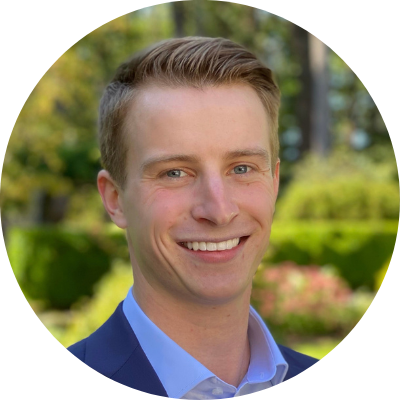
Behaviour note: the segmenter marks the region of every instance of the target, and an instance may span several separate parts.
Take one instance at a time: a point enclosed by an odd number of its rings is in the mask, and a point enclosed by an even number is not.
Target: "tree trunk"
[[[295,112],[297,117],[298,125],[300,129],[302,137],[302,141],[300,146],[300,150],[302,154],[309,151],[311,146],[311,131],[312,85],[312,79],[310,65],[310,63],[308,32],[296,25],[292,23],[292,31],[294,52],[298,61],[301,66],[301,72],[299,78],[301,85],[300,93],[297,96],[295,104]]]
[[[310,59],[310,67],[312,78],[312,91],[311,136],[311,151],[325,157],[331,146],[329,127],[329,111],[328,98],[329,82],[327,56],[327,48],[325,44],[309,33]]]
[[[184,31],[185,9],[185,1],[177,1],[171,3],[172,9],[173,18],[175,25],[175,37],[183,37],[184,35]]]
[[[37,225],[50,224],[54,224],[62,221],[64,218],[67,211],[68,203],[69,199],[68,196],[62,195],[57,196],[53,197],[46,191],[42,189],[37,189],[32,195],[30,205],[30,220],[33,224]]]

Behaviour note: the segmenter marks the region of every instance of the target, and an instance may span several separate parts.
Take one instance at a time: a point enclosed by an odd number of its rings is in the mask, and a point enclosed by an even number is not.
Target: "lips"
[[[239,254],[240,254],[249,236],[244,236],[222,241],[215,241],[211,242],[205,241],[178,242],[179,246],[185,251],[188,256],[193,257],[196,261],[201,261],[207,264],[224,263],[232,261]],[[218,243],[220,248],[227,247],[223,250],[218,250]],[[192,249],[188,248],[192,244]],[[233,247],[228,248],[229,244]],[[196,251],[197,246],[196,243],[198,243],[198,248]],[[212,249],[208,251],[207,247]],[[217,246],[216,250],[213,249]]]

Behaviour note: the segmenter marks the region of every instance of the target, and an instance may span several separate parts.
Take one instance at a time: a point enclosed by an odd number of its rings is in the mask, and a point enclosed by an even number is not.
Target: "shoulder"
[[[289,367],[285,380],[287,380],[299,374],[307,369],[319,361],[319,360],[301,353],[295,351],[287,347],[278,344],[278,346],[281,352]]]
[[[68,350],[79,359],[84,362],[85,360],[86,348],[86,344],[87,338],[86,338],[68,347]]]
[[[121,303],[111,317],[97,330],[88,337],[68,347],[68,350],[80,360],[93,369],[107,377],[115,381],[137,390],[156,395],[167,397],[166,392],[136,337],[124,314]]]
[[[111,376],[114,371],[127,360],[138,347],[138,342],[124,315],[122,308],[122,303],[120,303],[116,310],[107,321],[88,337],[68,347],[69,351],[86,364],[107,376]]]

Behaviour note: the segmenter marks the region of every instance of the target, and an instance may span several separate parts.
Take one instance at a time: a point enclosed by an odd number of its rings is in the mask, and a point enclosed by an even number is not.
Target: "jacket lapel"
[[[113,315],[96,331],[86,339],[85,363],[92,368],[111,379],[134,389],[160,396],[168,397],[166,391],[146,356],[137,339],[123,312],[122,303],[120,303]],[[285,381],[297,375],[318,361],[312,358],[296,352],[284,346],[278,345],[281,351],[283,356],[289,365],[289,369],[283,381]]]
[[[304,371],[319,361],[314,358],[305,355],[297,352],[291,349],[281,345],[278,346],[284,358],[288,364],[289,368],[287,373],[284,379],[285,382],[290,379]]]
[[[113,315],[95,332],[87,338],[85,360],[86,364],[102,374],[115,381],[135,389],[152,394],[161,396],[168,397],[164,388],[142,349],[123,312],[122,303],[120,303]]]

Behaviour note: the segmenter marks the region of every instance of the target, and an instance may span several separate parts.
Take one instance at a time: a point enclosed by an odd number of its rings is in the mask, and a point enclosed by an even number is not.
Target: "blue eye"
[[[233,170],[235,174],[244,174],[248,172],[252,168],[246,165],[240,165],[235,167],[234,166]]]
[[[166,173],[167,176],[171,178],[179,178],[187,175],[184,171],[177,169],[175,170],[171,170]]]

